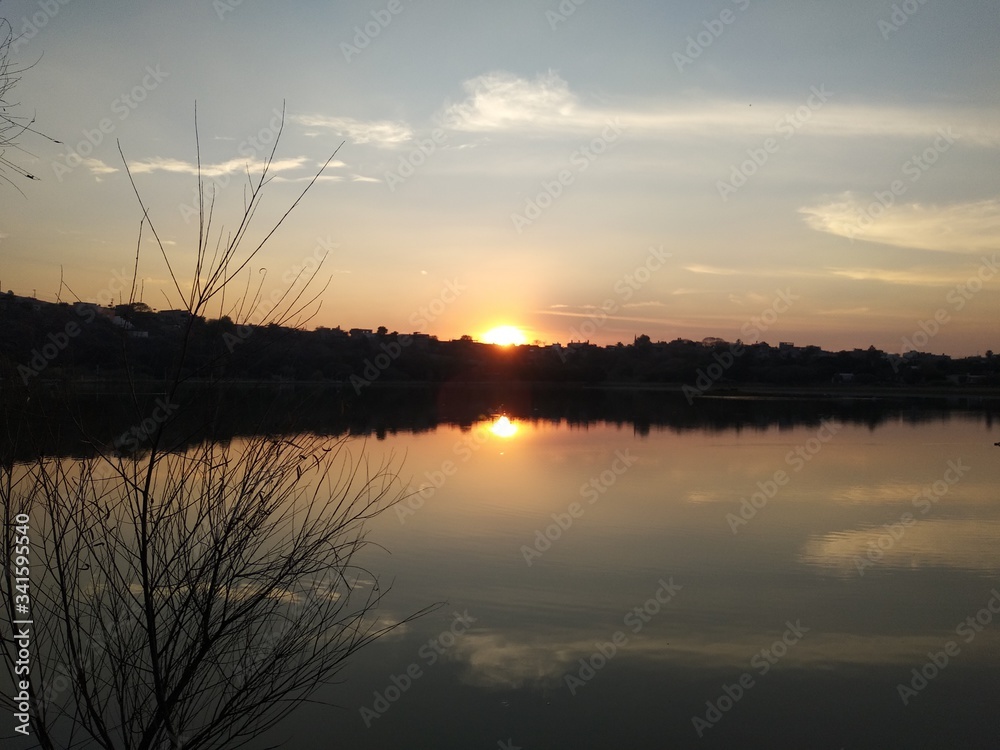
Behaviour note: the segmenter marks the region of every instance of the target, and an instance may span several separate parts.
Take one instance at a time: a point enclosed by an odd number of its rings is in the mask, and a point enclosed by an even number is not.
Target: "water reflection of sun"
[[[518,431],[518,427],[515,423],[511,422],[507,416],[503,415],[495,419],[489,428],[491,433],[502,438],[512,438]]]

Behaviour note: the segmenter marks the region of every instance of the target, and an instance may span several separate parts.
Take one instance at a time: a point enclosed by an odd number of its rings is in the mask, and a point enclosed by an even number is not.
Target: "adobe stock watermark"
[[[900,30],[921,7],[926,4],[928,0],[903,0],[903,3],[894,3],[892,6],[892,12],[887,19],[881,19],[877,22],[877,26],[884,40],[888,40],[891,35]]]
[[[785,454],[785,464],[792,470],[791,475],[783,469],[777,469],[770,479],[757,483],[757,491],[740,500],[739,514],[727,513],[725,519],[734,535],[756,517],[758,512],[764,508],[770,500],[774,499],[782,488],[792,481],[792,474],[800,472],[844,426],[824,419],[815,436],[810,438]]]
[[[682,391],[689,405],[693,405],[695,398],[703,395],[714,386],[746,351],[746,345],[738,341],[729,345],[728,351],[721,353],[713,352],[714,362],[703,369],[699,367],[696,371],[696,380],[694,386],[683,384]],[[777,290],[771,305],[742,325],[740,330],[742,335],[748,339],[755,339],[768,330],[777,322],[780,316],[789,310],[794,302],[801,299],[800,295],[793,294],[789,287],[784,290]]]
[[[749,158],[739,163],[731,165],[729,180],[717,180],[716,187],[723,202],[727,202],[730,196],[746,185],[768,162],[772,156],[780,151],[782,144],[776,137],[769,136],[757,147],[748,148],[746,152]],[[824,83],[818,87],[812,86],[805,103],[782,117],[774,126],[775,131],[787,142],[833,97],[833,93],[826,90]]]
[[[233,12],[243,4],[244,0],[213,0],[212,4],[213,10],[215,10],[217,16],[220,21],[224,20],[226,15]]]
[[[928,661],[919,667],[911,669],[911,677],[907,683],[898,683],[896,689],[903,705],[908,706],[911,700],[927,687],[932,681],[960,655],[962,649],[957,640],[953,639],[946,642],[939,651],[927,651]],[[1000,615],[1000,592],[995,588],[990,591],[991,597],[981,609],[966,618],[956,626],[955,633],[966,645],[971,644],[977,636],[993,623],[994,615]]]
[[[424,674],[424,668],[430,667],[437,663],[449,649],[453,647],[461,636],[468,631],[477,620],[465,611],[461,613],[453,611],[453,620],[450,626],[435,637],[428,640],[418,649],[417,658],[398,674],[390,675],[389,683],[382,691],[376,690],[373,694],[372,707],[364,706],[359,709],[360,716],[367,728],[371,728],[372,722],[384,715]]]
[[[512,212],[509,217],[518,235],[532,224],[565,193],[567,189],[575,183],[578,177],[598,159],[616,144],[623,131],[618,118],[606,120],[606,125],[601,134],[571,153],[568,160],[569,166],[560,170],[552,179],[541,181],[541,190],[533,196],[526,199],[521,213]]]
[[[30,358],[27,364],[19,364],[17,369],[23,384],[27,385],[30,379],[39,375],[64,351],[69,347],[71,340],[79,336],[83,329],[77,321],[69,320],[60,332],[48,334],[46,343],[39,347],[32,349]],[[82,315],[86,312],[95,315],[92,311],[79,303],[73,307],[77,313]]]
[[[757,490],[749,496],[741,499],[738,515],[731,512],[726,514],[725,519],[735,536],[741,527],[747,525],[779,492],[781,488],[789,484],[793,475],[799,472],[822,450],[823,446],[833,439],[843,426],[824,419],[815,435],[788,452],[785,457],[785,463],[791,470],[791,475],[783,469],[776,470],[770,479],[757,482]]]
[[[958,284],[947,293],[945,300],[953,312],[961,312],[971,299],[983,290],[985,284],[992,280],[1000,269],[1000,256],[995,252],[991,258],[982,256],[980,265],[975,274],[969,277],[965,282]],[[918,321],[916,330],[901,339],[901,347],[899,355],[890,357],[890,362],[895,372],[899,371],[900,364],[904,361],[902,356],[910,351],[920,351],[953,319],[947,307],[939,307],[929,319]]]
[[[576,521],[584,515],[587,507],[578,502],[571,502],[565,511],[551,514],[554,523],[536,531],[533,545],[522,545],[519,550],[528,567],[532,566],[535,559],[540,557],[553,546]],[[607,469],[580,486],[579,495],[586,500],[588,505],[593,505],[639,460],[627,450],[615,450],[615,458]]]
[[[157,432],[180,408],[178,404],[173,403],[164,397],[158,397],[155,402],[155,406],[150,415],[115,438],[113,445],[120,453],[127,454],[137,452],[142,444],[150,440]]]
[[[624,630],[618,629],[605,641],[595,642],[595,651],[588,656],[579,658],[579,669],[574,673],[566,674],[563,679],[572,696],[594,678],[630,641],[630,635]],[[679,584],[675,584],[672,575],[667,582],[661,578],[658,582],[659,586],[652,596],[640,605],[632,608],[623,618],[623,624],[633,636],[638,635],[648,623],[670,603],[684,587]]]
[[[87,128],[83,130],[83,138],[52,163],[53,172],[58,181],[62,182],[64,177],[86,161],[115,131],[118,123],[125,121],[130,115],[169,75],[158,64],[154,67],[147,66],[140,82],[113,100],[110,106],[112,114],[117,115],[117,122],[109,117],[102,118],[95,128]]]
[[[383,31],[391,25],[396,16],[402,13],[405,8],[401,0],[389,0],[387,4],[382,8],[370,11],[371,19],[360,25],[354,27],[354,34],[350,42],[341,42],[339,47],[347,63],[349,63],[369,47],[373,40],[380,36]]]
[[[393,192],[415,174],[417,170],[425,164],[430,156],[438,152],[448,140],[448,134],[440,128],[435,128],[427,138],[418,139],[414,148],[406,154],[399,157],[395,171],[389,171],[384,174],[386,186]]]
[[[938,134],[932,144],[919,153],[912,155],[900,168],[901,176],[909,178],[908,182],[900,178],[894,179],[885,190],[877,190],[872,193],[874,199],[860,210],[853,225],[846,228],[845,234],[852,243],[856,234],[869,228],[891,208],[896,204],[897,199],[905,195],[911,185],[919,181],[956,142],[958,137],[950,127],[938,129]]]
[[[717,725],[726,714],[754,687],[758,684],[751,672],[746,670],[732,684],[722,683],[722,692],[717,699],[706,701],[706,710],[704,716],[696,715],[692,717],[692,724],[699,738],[703,737],[706,731]],[[794,623],[786,621],[786,627],[780,638],[776,640],[769,646],[760,650],[750,658],[750,665],[762,678],[812,629],[802,625],[800,618]]]
[[[51,20],[55,18],[63,7],[69,4],[72,0],[40,0],[36,4],[38,9],[30,17],[26,15],[22,17],[22,24],[20,32],[16,35],[11,45],[11,54],[16,54],[19,48],[37,36],[39,32],[47,26]]]
[[[859,576],[864,576],[867,568],[873,567],[880,562],[891,549],[905,536],[907,529],[916,524],[919,519],[907,510],[901,514],[897,521],[882,526],[883,532],[873,540],[868,542],[864,557],[855,554],[854,563]],[[912,505],[923,516],[930,512],[937,503],[950,492],[951,488],[960,482],[971,469],[960,458],[947,461],[947,467],[941,478],[922,488],[911,500]]]
[[[589,340],[590,336],[605,326],[612,315],[617,314],[628,301],[665,265],[667,260],[673,257],[672,253],[663,250],[663,246],[649,246],[645,259],[632,270],[615,281],[612,289],[616,296],[606,298],[586,320],[578,327],[570,327],[569,332],[570,340]],[[567,354],[561,347],[557,352],[564,363],[567,359]]]
[[[381,375],[413,342],[413,337],[407,334],[398,334],[395,341],[380,344],[381,352],[373,357],[364,359],[364,368],[361,375],[352,374],[349,381],[358,395],[362,389],[376,381]],[[419,331],[423,327],[429,326],[442,315],[468,288],[460,283],[457,278],[445,282],[439,294],[426,305],[422,306],[408,317],[410,322]]]
[[[679,72],[684,72],[685,68],[693,64],[710,47],[721,37],[728,27],[735,22],[738,16],[731,8],[725,8],[715,17],[702,22],[703,30],[686,38],[687,44],[683,53],[674,51],[672,58]],[[738,11],[743,12],[749,8],[751,0],[732,0]]]
[[[566,22],[587,0],[561,0],[555,8],[551,8],[546,11],[545,17],[552,31],[555,31],[559,25]]]

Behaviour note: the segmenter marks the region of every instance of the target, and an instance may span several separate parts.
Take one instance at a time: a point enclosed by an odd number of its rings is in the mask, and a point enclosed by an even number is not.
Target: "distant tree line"
[[[502,347],[480,343],[467,336],[447,342],[425,334],[320,327],[309,331],[278,325],[237,325],[228,318],[188,320],[186,311],[153,311],[142,303],[104,307],[81,303],[48,303],[9,294],[0,295],[0,376],[27,384],[33,381],[124,378],[126,360],[132,378],[157,380],[169,372],[182,336],[191,322],[183,377],[197,381],[230,380],[324,382],[342,383],[358,393],[372,384],[470,382],[621,384],[697,384],[700,392],[748,382],[784,386],[825,384],[1000,385],[1000,360],[989,350],[982,356],[960,358],[913,352],[901,355],[872,348],[830,352],[815,346],[730,342],[718,338],[654,342],[644,334],[628,344],[600,346],[581,341],[567,345]]]

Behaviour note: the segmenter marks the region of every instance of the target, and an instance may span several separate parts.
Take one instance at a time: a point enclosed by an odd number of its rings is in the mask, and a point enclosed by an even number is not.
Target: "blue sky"
[[[140,212],[118,151],[119,142],[173,264],[190,278],[197,230],[192,214],[196,163],[194,109],[197,101],[202,167],[217,195],[215,229],[233,230],[244,199],[245,169],[258,173],[285,106],[285,121],[257,224],[262,234],[343,140],[332,164],[252,266],[264,295],[282,293],[292,270],[329,251],[316,283],[329,283],[312,324],[479,336],[494,325],[519,325],[531,340],[615,343],[645,333],[656,339],[719,337],[735,340],[756,319],[761,340],[903,351],[915,333],[931,328],[924,350],[964,355],[995,349],[1000,295],[1000,114],[998,12],[995,2],[754,2],[445,2],[406,0],[353,4],[243,0],[114,3],[2,1],[0,11],[14,26],[16,62],[35,65],[19,81],[15,100],[58,145],[24,135],[16,161],[41,179],[5,190],[0,228],[0,285],[54,300],[60,274],[81,299],[97,299],[134,260]],[[159,252],[145,232],[139,268],[144,300],[157,309],[180,305]]]

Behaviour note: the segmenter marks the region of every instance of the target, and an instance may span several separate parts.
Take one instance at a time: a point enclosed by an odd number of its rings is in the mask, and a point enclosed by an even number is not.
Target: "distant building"
[[[156,313],[157,317],[167,325],[180,327],[188,322],[192,316],[191,312],[185,309],[180,309],[176,310],[166,310]]]
[[[424,349],[429,346],[434,337],[428,334],[416,332],[413,332],[410,336],[412,344],[416,349]]]

